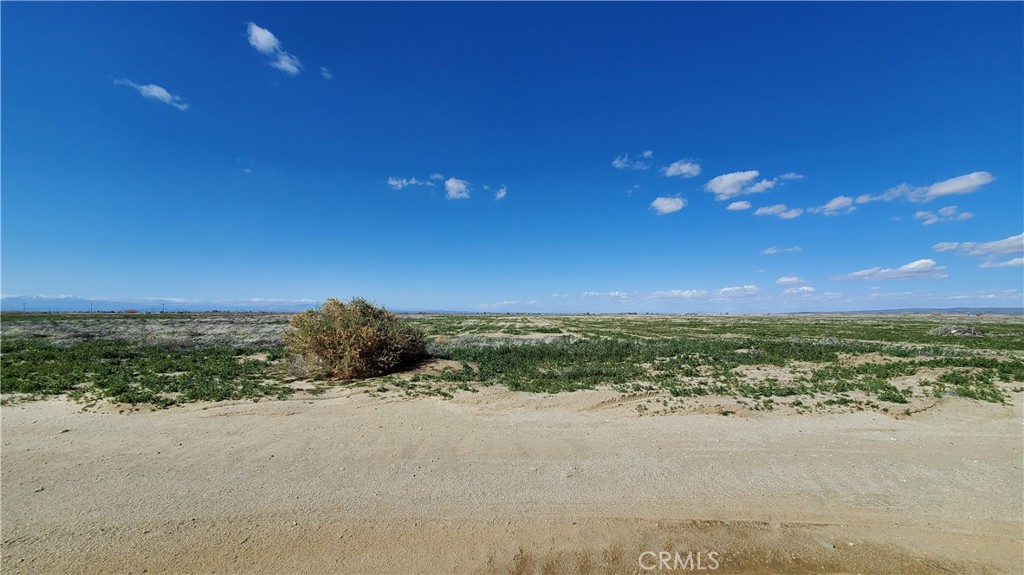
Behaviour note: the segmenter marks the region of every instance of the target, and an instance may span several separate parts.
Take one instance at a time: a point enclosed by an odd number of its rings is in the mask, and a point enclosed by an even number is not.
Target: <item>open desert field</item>
[[[1018,316],[579,316],[407,315],[429,335],[431,359],[396,375],[342,383],[318,380],[282,343],[287,314],[5,314],[3,318],[2,496],[2,568],[5,573],[921,573],[1024,573],[1024,320]]]

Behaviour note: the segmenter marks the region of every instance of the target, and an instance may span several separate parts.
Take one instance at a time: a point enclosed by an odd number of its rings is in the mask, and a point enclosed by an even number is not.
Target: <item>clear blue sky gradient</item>
[[[555,312],[589,311],[742,312],[1022,305],[1024,208],[1024,3],[1000,3],[60,3],[2,3],[2,294],[70,294],[90,298],[171,297],[206,301],[367,297],[391,308]],[[280,42],[260,52],[250,42],[250,21]],[[713,183],[717,176],[757,170],[731,190]],[[296,75],[272,65],[284,56],[300,63]],[[663,169],[679,161],[690,169],[670,177]],[[464,181],[469,198],[448,198],[457,188]],[[391,178],[434,184],[389,185]],[[749,209],[726,209],[735,202],[749,202]]]

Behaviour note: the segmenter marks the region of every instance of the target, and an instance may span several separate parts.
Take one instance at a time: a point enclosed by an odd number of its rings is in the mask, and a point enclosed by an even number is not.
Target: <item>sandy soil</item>
[[[120,416],[115,410],[82,413],[79,405],[55,399],[2,408],[2,569],[4,573],[134,572],[485,573],[1024,573],[1024,486],[1021,393],[1014,394],[1014,406],[999,406],[952,398],[904,420],[873,412],[824,415],[759,414],[748,417],[695,414],[639,417],[633,403],[608,390],[544,396],[490,388],[446,401],[434,398],[394,400],[345,391],[317,399],[197,405]],[[691,567],[646,570],[661,551],[693,557]]]

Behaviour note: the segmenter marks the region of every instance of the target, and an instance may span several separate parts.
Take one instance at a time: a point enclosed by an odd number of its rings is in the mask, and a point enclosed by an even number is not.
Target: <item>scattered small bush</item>
[[[308,310],[293,317],[290,322],[293,330],[285,335],[286,340],[320,376],[339,379],[349,379],[381,376],[426,357],[426,337],[422,331],[381,307],[376,306],[361,298],[354,298],[347,303],[331,298],[324,303],[320,310]]]

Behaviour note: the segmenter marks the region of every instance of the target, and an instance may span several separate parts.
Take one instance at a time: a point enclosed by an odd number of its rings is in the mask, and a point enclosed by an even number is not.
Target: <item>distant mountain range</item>
[[[928,314],[932,313],[953,314],[987,314],[1010,315],[1024,315],[1024,307],[957,307],[953,308],[904,308],[898,309],[851,311],[847,312],[834,312],[837,313],[864,314]]]
[[[320,301],[259,299],[224,301],[193,301],[170,298],[156,298],[115,300],[83,298],[71,296],[0,296],[0,312],[122,312],[130,310],[141,312],[206,312],[215,311],[238,312],[248,311],[257,312],[297,312],[319,307]],[[819,313],[860,314],[927,314],[932,313],[955,314],[983,314],[1024,315],[1024,307],[956,307],[952,308],[912,308],[826,312],[801,312],[810,314]],[[396,310],[391,311],[403,313],[421,312],[432,313],[482,313],[478,311],[436,310]]]
[[[42,296],[5,296],[0,299],[0,311],[55,312],[121,312],[131,310],[142,312],[198,312],[221,311],[297,312],[320,306],[320,302],[283,300],[266,300],[262,299],[227,301],[192,301],[169,298],[160,298],[129,300],[92,299],[69,296],[50,297]]]

